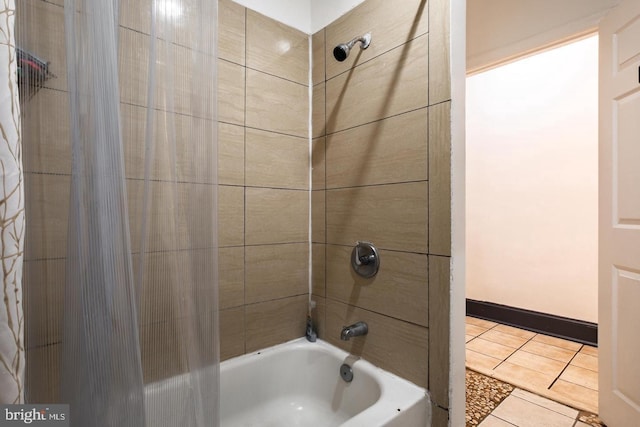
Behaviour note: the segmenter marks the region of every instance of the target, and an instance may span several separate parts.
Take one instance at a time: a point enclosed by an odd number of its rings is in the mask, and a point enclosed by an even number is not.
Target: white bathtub
[[[310,427],[355,426],[370,427],[383,426],[422,427],[430,425],[430,406],[426,390],[372,365],[320,340],[310,344],[304,337],[296,340],[226,361],[221,364],[221,427],[290,427],[299,426]],[[344,362],[350,365],[353,371],[353,382],[347,383],[340,376],[339,369]]]
[[[220,368],[220,427],[227,427],[379,427],[421,427],[430,426],[431,406],[426,390],[320,340],[310,344],[304,337],[292,341],[222,362]],[[150,384],[146,388],[147,399],[153,401],[154,410],[147,409],[147,426],[152,427],[155,419],[185,427],[189,426],[189,417],[180,416],[180,403],[186,395],[180,384],[186,385],[188,381],[185,376],[185,381],[166,381]],[[340,377],[339,369],[343,363],[351,365],[354,379],[349,384]],[[175,418],[175,424],[168,420]]]

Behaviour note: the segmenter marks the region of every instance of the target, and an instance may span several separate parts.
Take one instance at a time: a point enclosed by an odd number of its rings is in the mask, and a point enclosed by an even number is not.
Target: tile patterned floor
[[[480,319],[467,317],[466,324],[466,367],[487,376],[510,383],[519,388],[550,399],[574,408],[597,414],[598,388],[598,371],[597,348]],[[501,417],[493,413],[482,426],[503,426],[510,425],[499,422],[509,422],[507,413],[516,412],[523,398],[517,395],[510,400],[511,396],[504,401],[506,406],[500,411]],[[500,420],[494,420],[491,416]]]
[[[604,427],[595,414],[579,411],[570,407],[515,387],[507,383],[483,375],[468,369],[466,373],[466,427],[527,427],[531,426],[564,427]]]

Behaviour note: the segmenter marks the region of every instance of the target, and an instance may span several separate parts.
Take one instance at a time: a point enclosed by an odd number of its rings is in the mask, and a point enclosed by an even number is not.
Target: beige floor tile
[[[582,352],[580,352],[571,360],[570,364],[576,366],[598,372],[598,359],[596,356],[592,356]]]
[[[465,343],[467,343],[476,337],[472,335],[465,335]]]
[[[580,352],[585,354],[597,357],[598,355],[598,349],[599,348],[586,345],[585,345],[581,348]]]
[[[559,379],[551,386],[551,391],[559,395],[565,402],[576,402],[581,404],[580,407],[594,413],[598,413],[598,392],[594,390]]]
[[[543,373],[505,361],[496,368],[494,370],[494,377],[519,387],[531,390],[539,389],[544,390],[550,386],[556,377],[556,375]]]
[[[466,352],[466,367],[477,371],[482,373],[486,373],[494,369],[502,360],[500,359],[489,356],[467,349]]]
[[[465,327],[465,331],[466,335],[477,336],[482,334],[487,331],[487,329],[477,326],[470,324],[466,324]]]
[[[535,354],[520,350],[510,356],[506,361],[542,373],[553,375],[555,378],[560,374],[565,367],[566,363]]]
[[[513,427],[514,425],[492,415],[490,415],[482,421],[479,425],[479,427]]]
[[[569,350],[542,343],[537,341],[531,340],[524,345],[521,349],[525,351],[567,363],[574,357],[575,353],[574,351]]]
[[[582,386],[594,390],[598,391],[598,373],[594,371],[582,368],[577,366],[569,365],[562,374],[559,378],[568,382]]]
[[[582,346],[582,344],[562,339],[541,334],[537,334],[533,339],[535,341],[569,350],[576,352],[580,350]]]
[[[494,322],[469,316],[466,316],[466,324],[470,324],[478,326],[487,329],[489,329],[494,327],[499,324]]]
[[[509,395],[492,413],[494,416],[518,426],[519,427],[572,427],[575,421],[575,418],[568,417],[515,396]]]
[[[519,348],[523,345],[529,340],[513,335],[512,335],[492,329],[486,332],[482,336],[482,338],[490,341],[510,347],[515,348]]]
[[[520,398],[566,416],[574,419],[578,417],[579,411],[557,402],[527,391],[517,388],[512,392],[512,395]]]
[[[577,421],[574,427],[591,427],[591,426],[583,422],[579,421]]]
[[[503,360],[509,356],[515,351],[513,348],[509,347],[480,338],[476,338],[467,344],[467,348],[477,352]]]
[[[505,325],[500,324],[494,328],[497,329],[495,330],[505,333],[517,336],[522,338],[529,339],[533,338],[536,334],[536,333],[529,331]]]

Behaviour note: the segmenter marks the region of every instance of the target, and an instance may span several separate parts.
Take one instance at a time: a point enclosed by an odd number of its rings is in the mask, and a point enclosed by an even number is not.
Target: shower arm
[[[356,44],[354,43],[361,42],[362,44],[362,49],[366,49],[368,48],[371,41],[371,33],[367,33],[362,36],[356,37],[350,41],[346,44],[350,50]]]

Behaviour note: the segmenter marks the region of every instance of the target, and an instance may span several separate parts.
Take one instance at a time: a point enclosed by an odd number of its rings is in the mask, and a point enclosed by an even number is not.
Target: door
[[[600,61],[599,199],[599,415],[609,427],[623,427],[637,425],[640,415],[640,0],[621,0],[620,4],[605,17],[600,26]]]

